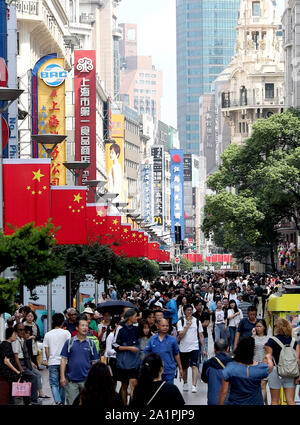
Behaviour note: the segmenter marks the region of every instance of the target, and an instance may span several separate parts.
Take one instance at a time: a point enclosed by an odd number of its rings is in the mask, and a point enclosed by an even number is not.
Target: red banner
[[[87,244],[86,207],[86,199],[87,187],[57,186],[51,186],[51,215],[53,224],[57,227],[60,226],[60,228],[56,234],[56,239],[59,244]]]
[[[91,165],[84,172],[80,179],[79,184],[88,180],[96,180],[96,50],[74,50],[74,79],[75,101],[75,161],[91,162]],[[92,203],[94,196],[92,189],[88,195],[88,201]]]
[[[97,242],[101,244],[101,240],[106,230],[106,226],[107,206],[100,204],[86,204],[87,230],[87,237],[89,243]]]
[[[30,222],[34,222],[36,226],[43,225],[47,222],[50,216],[50,169],[51,159],[16,159],[14,160],[3,160],[4,221],[4,230],[5,234],[12,234],[13,232],[8,225],[9,224],[17,227],[21,227]]]

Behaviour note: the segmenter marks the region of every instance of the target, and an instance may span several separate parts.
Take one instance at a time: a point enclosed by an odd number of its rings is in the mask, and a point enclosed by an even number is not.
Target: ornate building
[[[284,95],[283,91],[284,75],[284,67],[281,49],[282,39],[282,32],[280,22],[280,18],[277,14],[276,1],[270,0],[253,1],[249,0],[241,0],[241,5],[237,28],[237,37],[235,55],[229,66],[230,75],[229,82],[229,90],[222,93],[222,111],[231,129],[231,143],[241,143],[247,138],[251,136],[253,123],[260,118],[268,118],[273,114],[282,111],[284,106]]]

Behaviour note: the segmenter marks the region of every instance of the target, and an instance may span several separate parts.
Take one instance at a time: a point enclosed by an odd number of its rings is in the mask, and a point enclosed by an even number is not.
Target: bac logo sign
[[[68,72],[61,67],[60,65],[54,63],[50,63],[52,64],[47,65],[40,74],[40,78],[44,81],[45,84],[51,87],[56,87],[63,83],[64,81],[68,76]]]

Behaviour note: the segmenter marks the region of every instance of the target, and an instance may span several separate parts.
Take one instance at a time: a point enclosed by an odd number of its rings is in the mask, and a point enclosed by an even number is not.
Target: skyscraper
[[[180,141],[185,154],[191,153],[200,155],[199,135],[199,96],[205,93],[210,93],[212,83],[230,62],[234,53],[236,37],[236,29],[240,0],[177,0],[176,10],[177,28],[177,118]]]

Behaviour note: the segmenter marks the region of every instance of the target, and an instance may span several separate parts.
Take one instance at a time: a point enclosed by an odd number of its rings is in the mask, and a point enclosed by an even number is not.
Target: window
[[[253,2],[252,3],[252,16],[260,16],[260,1],[255,1]]]
[[[272,83],[266,83],[265,86],[265,98],[268,99],[273,99],[274,97],[274,84]]]

